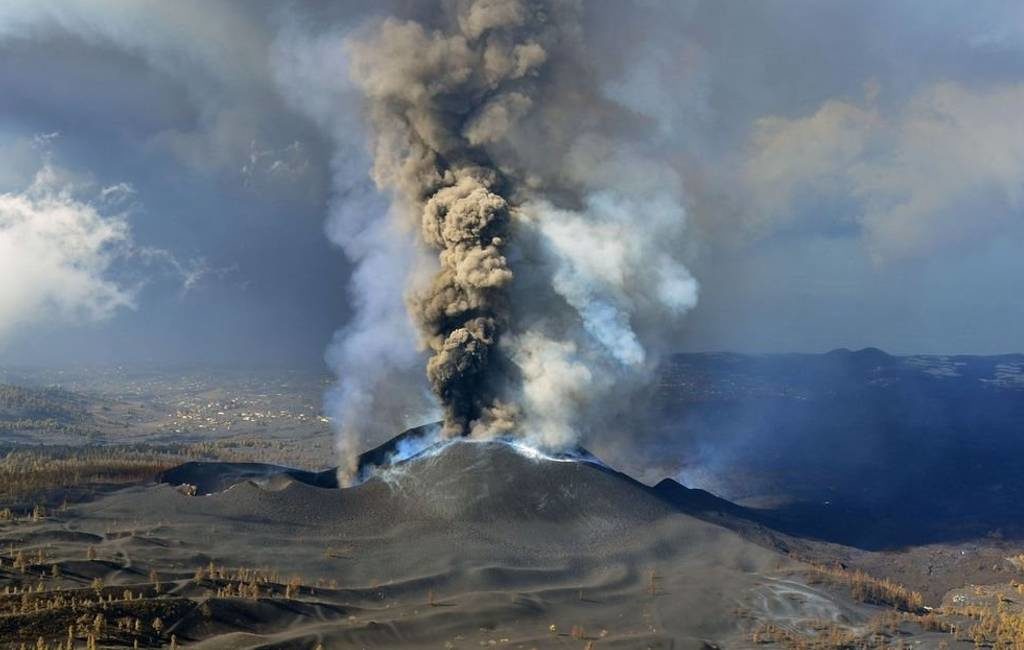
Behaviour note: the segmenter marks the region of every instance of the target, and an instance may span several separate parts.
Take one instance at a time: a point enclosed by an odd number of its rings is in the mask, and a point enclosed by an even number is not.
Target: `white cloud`
[[[794,119],[771,117],[758,120],[752,147],[740,174],[751,202],[748,211],[752,223],[762,231],[792,221],[802,213],[800,202],[805,199],[848,200],[856,206],[856,217],[870,254],[880,261],[919,255],[973,238],[989,236],[1008,219],[1019,217],[1024,179],[1024,125],[1019,118],[1024,102],[1024,84],[996,86],[976,91],[955,83],[940,83],[925,88],[889,116],[874,106],[870,96],[864,106],[836,100],[824,102],[814,114]]]
[[[104,216],[93,205],[76,199],[58,170],[46,164],[38,173],[30,186],[22,192],[0,194],[0,342],[20,326],[49,321],[79,322],[103,320],[113,315],[118,309],[134,307],[133,290],[108,277],[113,262],[131,247],[129,227],[123,216]]]
[[[100,190],[100,200],[104,203],[110,205],[117,205],[122,203],[127,200],[136,193],[134,187],[127,183],[123,182],[105,187]]]

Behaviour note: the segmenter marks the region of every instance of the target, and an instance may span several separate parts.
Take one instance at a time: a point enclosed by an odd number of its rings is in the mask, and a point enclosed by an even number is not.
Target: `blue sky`
[[[813,351],[873,345],[895,352],[1000,352],[1024,350],[1024,302],[1019,297],[1024,245],[1024,11],[1019,3],[867,2],[658,2],[587,3],[584,36],[591,67],[606,95],[631,110],[639,124],[636,143],[679,173],[687,206],[685,260],[700,284],[699,302],[672,334],[678,350]],[[360,106],[345,78],[344,39],[374,14],[389,10],[385,3],[89,2],[4,2],[0,17],[0,363],[140,362],[319,365],[333,333],[352,318],[349,251],[331,241],[347,214],[371,221],[386,208],[369,187]]]

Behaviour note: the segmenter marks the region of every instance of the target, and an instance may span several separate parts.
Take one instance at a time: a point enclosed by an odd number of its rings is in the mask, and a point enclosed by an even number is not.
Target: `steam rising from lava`
[[[541,448],[564,448],[584,434],[608,431],[611,416],[627,414],[634,391],[647,381],[670,322],[695,304],[698,287],[679,258],[686,252],[682,187],[671,168],[645,156],[642,136],[649,127],[608,97],[588,62],[582,28],[582,4],[571,0],[441,0],[434,11],[404,19],[388,17],[345,39],[351,77],[362,93],[372,133],[373,180],[390,201],[394,237],[417,231],[420,250],[406,276],[405,301],[428,354],[426,378],[444,413],[444,436],[517,437]],[[352,451],[351,439],[340,446]]]

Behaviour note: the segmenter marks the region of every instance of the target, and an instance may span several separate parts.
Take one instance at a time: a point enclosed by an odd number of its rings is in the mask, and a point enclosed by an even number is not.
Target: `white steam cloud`
[[[334,32],[312,36],[293,27],[282,30],[273,50],[272,67],[281,91],[294,108],[314,121],[330,138],[335,148],[332,164],[333,195],[326,230],[329,239],[341,248],[354,266],[347,292],[353,312],[350,322],[336,333],[325,358],[339,380],[326,396],[325,408],[338,432],[337,445],[346,478],[354,478],[356,455],[367,440],[377,441],[398,431],[437,417],[437,408],[430,398],[421,369],[422,359],[404,300],[404,292],[419,254],[413,243],[413,234],[390,218],[387,200],[377,192],[367,172],[373,163],[365,146],[358,91],[349,79],[347,34]]]
[[[580,180],[579,209],[559,208],[544,196],[527,200],[519,212],[524,236],[539,252],[540,264],[531,268],[528,284],[546,283],[558,299],[540,302],[518,293],[516,306],[528,328],[510,341],[511,355],[521,370],[524,420],[521,433],[535,444],[557,449],[576,442],[583,432],[597,436],[621,433],[610,428],[606,417],[613,412],[631,429],[643,426],[633,399],[646,387],[659,360],[663,339],[682,315],[697,304],[698,284],[680,259],[685,249],[686,213],[678,177],[655,160],[584,133],[569,155],[568,172]]]

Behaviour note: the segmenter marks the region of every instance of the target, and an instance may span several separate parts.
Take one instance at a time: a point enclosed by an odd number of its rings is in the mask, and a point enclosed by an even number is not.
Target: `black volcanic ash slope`
[[[247,614],[224,615],[224,628],[213,629],[197,615],[175,625],[180,641],[210,640],[213,644],[242,629],[256,638],[308,648],[322,641],[326,647],[476,647],[507,639],[532,647],[562,647],[573,624],[598,634],[607,629],[602,648],[740,646],[746,637],[745,623],[732,614],[737,602],[755,598],[767,574],[789,562],[784,554],[715,523],[679,512],[686,507],[714,508],[715,498],[678,487],[655,490],[595,462],[539,457],[504,442],[457,439],[390,466],[353,488],[329,489],[315,486],[318,474],[264,465],[191,463],[165,473],[169,484],[189,479],[204,487],[231,485],[208,496],[188,497],[166,484],[130,486],[75,508],[83,531],[103,531],[126,521],[141,534],[107,539],[98,545],[101,557],[122,551],[141,567],[152,565],[190,580],[195,566],[215,565],[269,567],[339,585],[302,594],[300,600],[320,607],[309,615],[267,600],[217,599],[217,607],[246,608]],[[384,450],[366,460],[392,457]]]
[[[317,487],[332,489],[339,488],[336,468],[313,472],[264,463],[251,463],[192,461],[172,468],[157,476],[157,482],[175,485],[189,484],[196,487],[199,494],[210,494],[223,491],[233,485],[247,481],[263,484],[271,482],[282,477]],[[359,456],[359,475],[367,474],[375,467],[387,465],[403,443],[410,443],[415,440],[427,436],[436,425],[430,424],[410,429]]]
[[[653,519],[676,510],[697,515],[719,515],[752,516],[748,511],[704,491],[689,489],[668,478],[652,489],[606,466],[581,447],[559,457],[530,457],[504,441],[451,440],[421,449],[410,458],[402,458],[403,448],[417,449],[437,425],[426,425],[408,430],[359,456],[359,471],[369,481],[344,492],[353,499],[376,498],[386,485],[390,504],[381,507],[400,505],[415,517],[428,513],[445,518],[463,518],[473,521],[532,518],[559,520],[573,519],[582,511],[595,515]],[[337,489],[336,469],[312,472],[263,463],[195,462],[184,463],[159,475],[158,483],[195,485],[199,494],[213,494],[250,481],[258,486],[275,486],[290,481],[318,488]]]

